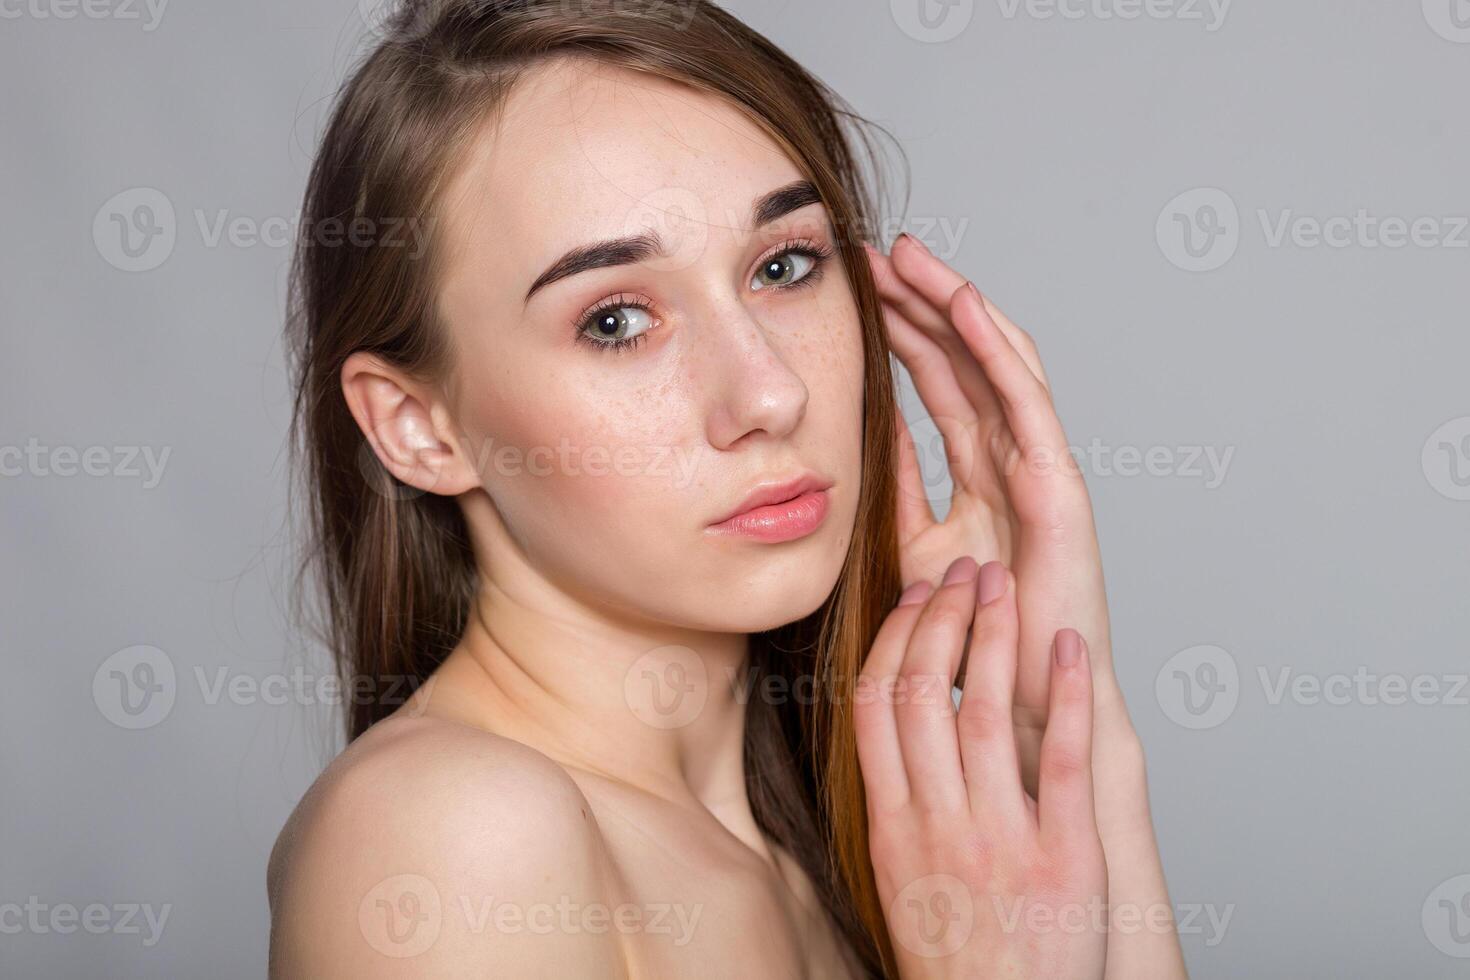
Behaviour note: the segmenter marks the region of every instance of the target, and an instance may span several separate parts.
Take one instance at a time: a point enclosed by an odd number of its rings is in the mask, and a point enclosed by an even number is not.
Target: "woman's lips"
[[[787,501],[762,506],[738,514],[718,524],[711,525],[711,530],[717,533],[738,535],[772,543],[792,540],[808,535],[817,529],[826,517],[830,503],[828,490],[809,491]]]

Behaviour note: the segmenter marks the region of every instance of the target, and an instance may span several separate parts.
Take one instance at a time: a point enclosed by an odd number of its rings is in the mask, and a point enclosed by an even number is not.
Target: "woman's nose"
[[[794,348],[782,344],[780,336],[764,326],[739,304],[711,322],[701,349],[706,361],[702,371],[707,402],[707,439],[713,448],[723,451],[759,434],[778,439],[789,435],[804,418],[809,395],[805,382],[785,358]]]

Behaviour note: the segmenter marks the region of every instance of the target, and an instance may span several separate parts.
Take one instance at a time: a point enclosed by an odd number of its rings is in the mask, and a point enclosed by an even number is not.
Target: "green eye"
[[[644,335],[658,324],[651,311],[651,301],[640,295],[620,294],[587,311],[574,322],[574,339],[579,343],[604,351],[623,351],[631,349],[648,338]]]
[[[642,334],[652,327],[652,318],[647,310],[634,306],[622,306],[605,309],[590,317],[585,325],[587,334],[596,342],[607,343],[630,340]]]
[[[802,251],[792,250],[773,257],[764,263],[752,281],[752,290],[760,290],[769,286],[784,287],[789,286],[806,278],[817,265],[817,257]]]

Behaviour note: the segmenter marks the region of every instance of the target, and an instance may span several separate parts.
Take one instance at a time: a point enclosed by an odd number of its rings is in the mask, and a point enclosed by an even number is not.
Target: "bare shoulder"
[[[282,830],[271,856],[268,883],[272,919],[271,968],[272,977],[374,977],[401,974],[407,965],[415,976],[532,975],[548,970],[592,977],[621,977],[624,967],[615,933],[556,928],[556,907],[602,903],[607,855],[587,801],[567,772],[543,755],[517,742],[454,723],[428,718],[391,718],[375,726],[351,744],[316,780]]]

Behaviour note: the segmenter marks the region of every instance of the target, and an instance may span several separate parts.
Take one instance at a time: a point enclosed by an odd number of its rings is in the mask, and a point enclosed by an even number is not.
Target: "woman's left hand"
[[[1168,904],[1149,811],[1142,753],[1113,670],[1109,621],[1100,554],[1089,495],[1053,405],[1050,386],[1034,342],[968,281],[911,236],[902,235],[889,256],[865,246],[882,301],[889,340],[944,439],[954,496],[943,522],[933,516],[911,435],[901,419],[895,436],[899,461],[898,522],[904,587],[921,579],[934,582],[959,555],[1004,562],[1015,573],[1020,622],[1019,653],[1015,692],[1016,741],[1025,788],[1035,792],[1041,738],[1047,715],[1051,641],[1061,627],[1074,627],[1090,640],[1095,698],[1093,754],[1098,828],[1107,855],[1112,899]],[[1109,948],[1109,975],[1185,976],[1176,936],[1172,932],[1133,943],[1120,936]]]

